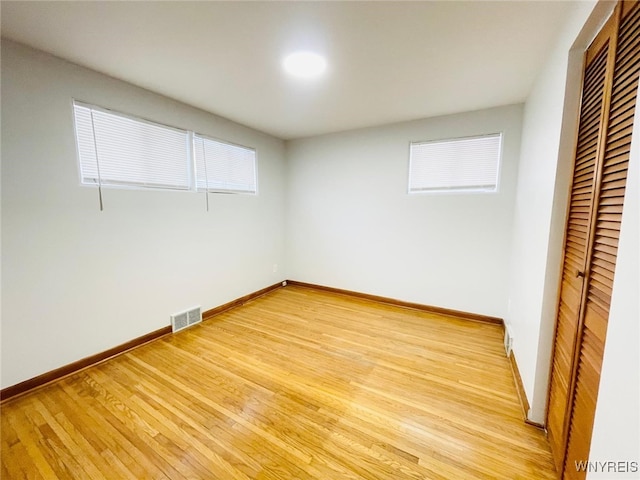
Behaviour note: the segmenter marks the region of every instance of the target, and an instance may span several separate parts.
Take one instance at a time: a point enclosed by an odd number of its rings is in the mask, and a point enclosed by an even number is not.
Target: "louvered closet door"
[[[590,254],[584,319],[581,335],[581,347],[576,358],[577,370],[569,431],[565,470],[565,478],[585,478],[584,474],[576,473],[575,461],[588,459],[610,306],[629,158],[640,67],[640,4],[628,2],[622,12],[618,37],[613,82],[602,166],[602,178],[594,213],[594,239]]]
[[[603,118],[607,64],[610,42],[602,32],[587,53],[587,63],[583,79],[583,87],[575,164],[566,232],[564,260],[554,348],[547,420],[548,436],[558,470],[562,468],[566,442],[566,425],[568,417],[569,391],[571,387],[573,366],[583,294],[584,280],[582,274],[586,269],[593,199],[595,190],[596,167],[599,139]]]

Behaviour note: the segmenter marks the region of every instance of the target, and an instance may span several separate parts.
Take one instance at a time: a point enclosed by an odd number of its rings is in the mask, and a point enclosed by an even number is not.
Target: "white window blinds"
[[[198,135],[194,135],[194,146],[196,169],[196,188],[200,190],[242,193],[256,193],[257,189],[256,183],[256,152],[252,149],[206,138]]]
[[[188,132],[112,113],[79,103],[74,101],[75,124],[82,183],[89,184],[136,186],[175,189],[190,189],[190,161]]]
[[[410,150],[409,192],[414,193],[434,191],[479,191],[492,192],[497,191],[502,139],[501,133],[481,136],[431,142],[411,143]]]

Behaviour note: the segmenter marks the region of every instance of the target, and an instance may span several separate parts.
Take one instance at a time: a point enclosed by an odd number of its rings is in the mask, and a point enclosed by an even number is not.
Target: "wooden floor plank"
[[[220,315],[200,325],[159,340],[5,403],[2,407],[1,470],[3,478],[102,478],[339,479],[551,479],[556,478],[545,434],[522,422],[517,394],[502,346],[501,328],[497,325],[460,319],[297,286],[288,286]]]

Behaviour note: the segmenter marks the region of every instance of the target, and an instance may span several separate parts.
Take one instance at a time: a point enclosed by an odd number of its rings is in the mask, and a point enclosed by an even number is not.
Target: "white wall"
[[[2,388],[9,386],[168,325],[170,314],[199,303],[206,310],[284,279],[284,143],[280,140],[100,74],[4,40],[2,52]],[[211,211],[206,213],[203,193],[104,189],[105,211],[99,212],[96,188],[79,186],[71,104],[73,98],[257,148],[258,156],[259,196],[226,195],[210,196]],[[281,268],[274,274],[274,263]]]
[[[588,479],[640,478],[640,122],[636,120],[632,140],[632,146],[617,260],[610,314],[607,333],[590,455],[590,461],[609,462],[636,462],[636,471],[613,474],[609,465],[605,471],[588,473]],[[640,91],[639,87],[636,108],[636,112],[640,112]]]
[[[557,295],[565,220],[581,82],[582,53],[613,5],[601,3],[594,11],[595,1],[573,3],[573,11],[544,67],[540,73],[525,104],[514,222],[512,259],[509,283],[509,308],[505,321],[511,326],[514,337],[513,350],[531,407],[529,419],[544,424],[550,356],[557,303]]]
[[[506,314],[507,279],[518,155],[520,146],[521,105],[499,108],[359,130],[288,142],[287,262],[289,278],[297,280],[458,310],[501,317]],[[496,194],[407,194],[409,142],[476,135],[504,131],[503,159],[500,192]]]

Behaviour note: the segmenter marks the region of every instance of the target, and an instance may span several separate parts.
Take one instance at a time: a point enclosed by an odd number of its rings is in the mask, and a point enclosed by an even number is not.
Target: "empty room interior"
[[[88,479],[640,479],[640,127],[636,119],[640,65],[640,4],[636,1],[524,1],[308,2],[1,2],[1,478]]]

